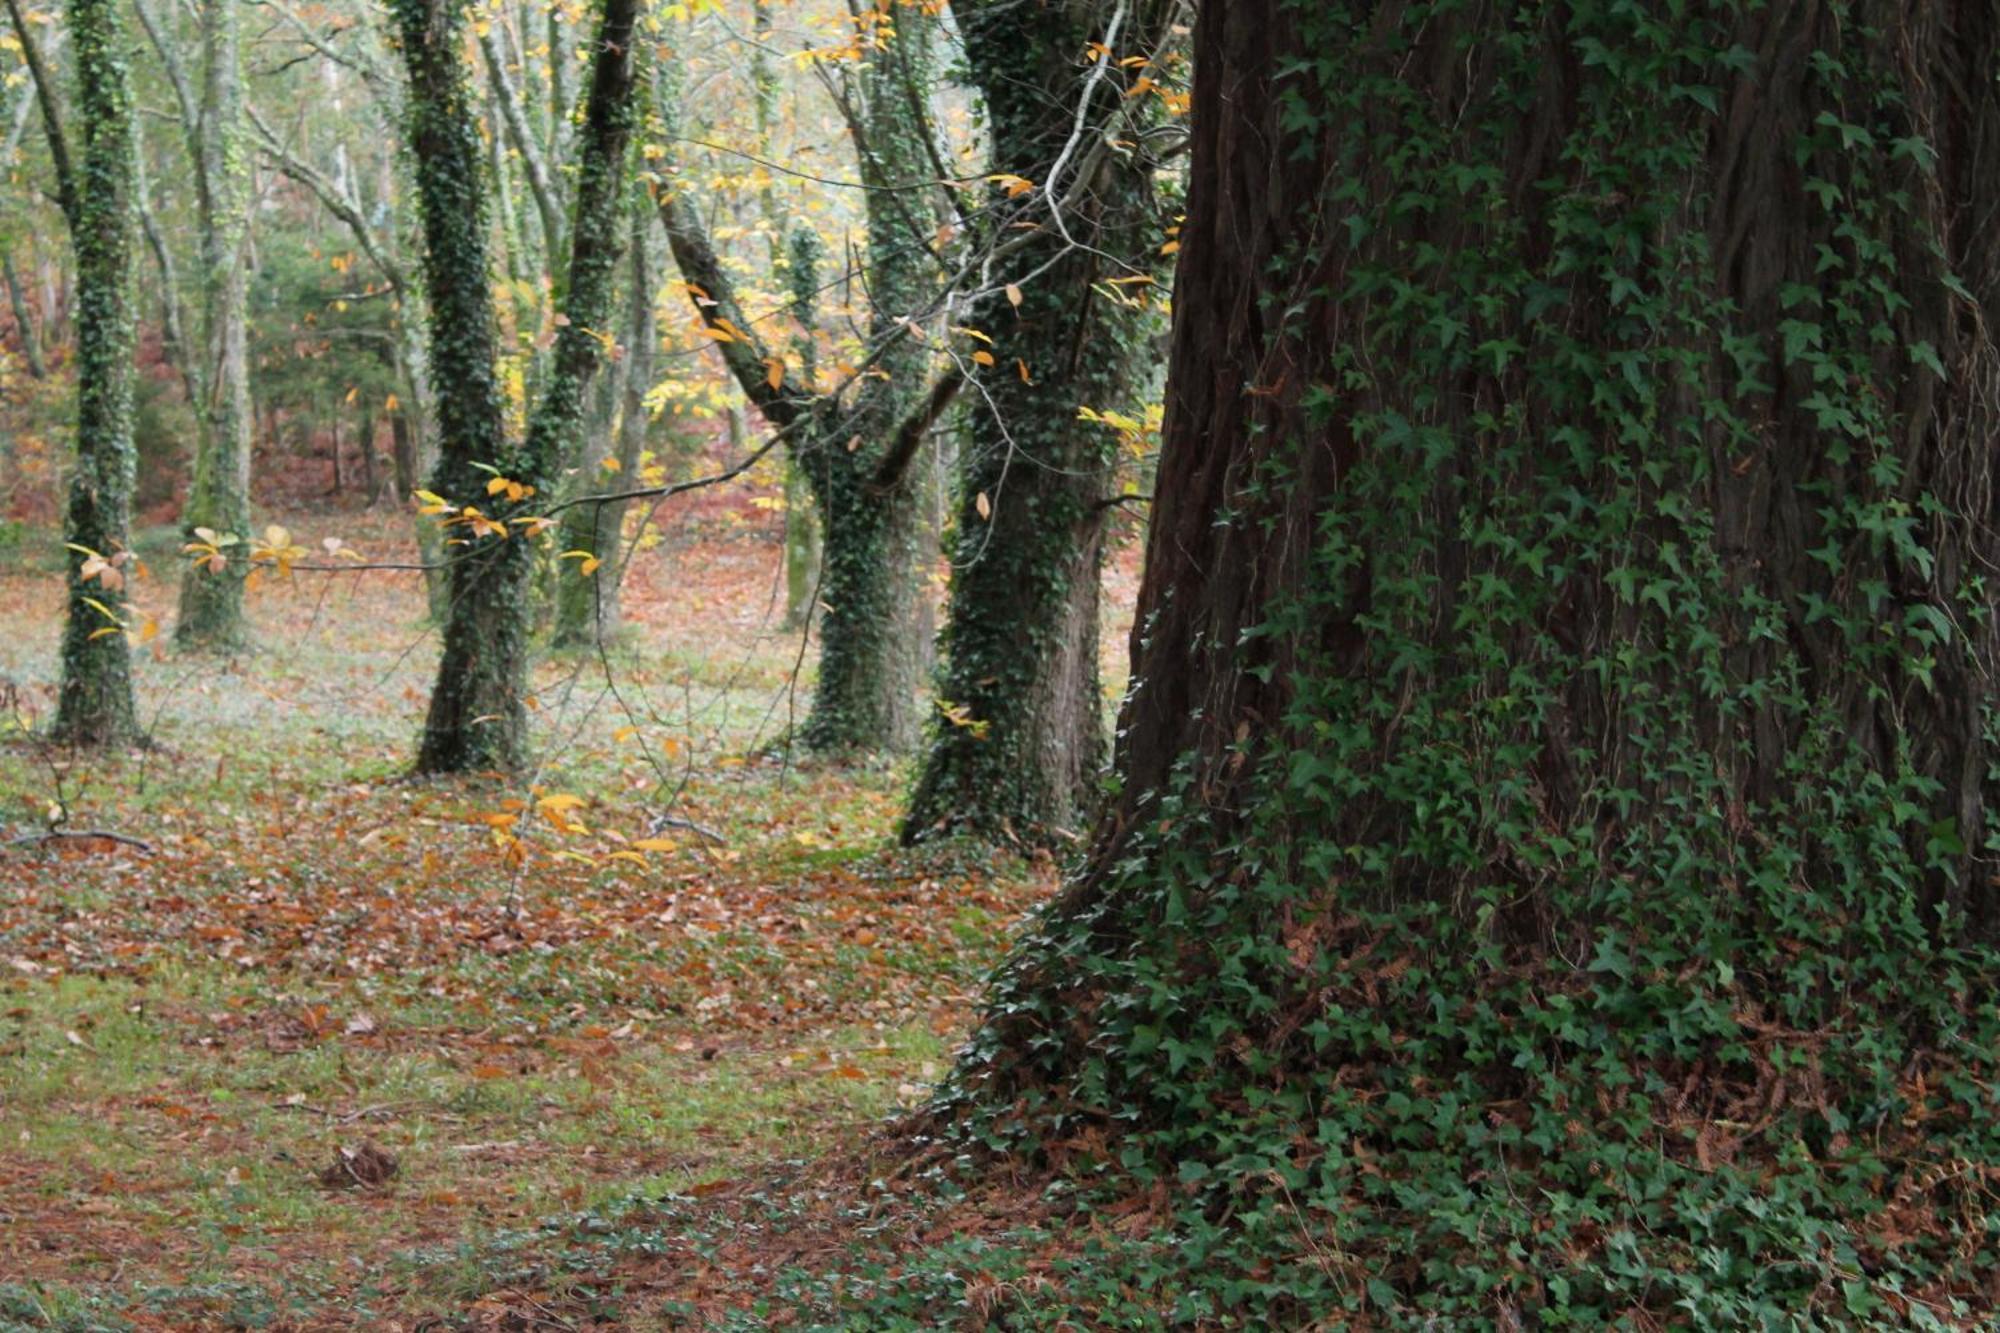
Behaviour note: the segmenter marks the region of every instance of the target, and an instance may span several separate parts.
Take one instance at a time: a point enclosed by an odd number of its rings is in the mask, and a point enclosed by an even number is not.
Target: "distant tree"
[[[1157,68],[1185,8],[1174,0],[1041,6],[1029,18],[1019,0],[955,0],[969,77],[980,90],[992,136],[991,163],[1008,187],[995,190],[989,243],[1009,247],[1002,272],[1027,276],[981,295],[969,320],[994,338],[993,363],[974,394],[960,460],[952,576],[938,684],[939,711],[903,831],[912,840],[940,830],[1041,843],[1081,829],[1107,756],[1098,663],[1103,534],[1114,491],[1115,437],[1078,410],[1124,408],[1137,387],[1154,263],[1171,223],[1154,194],[1157,163],[1146,132],[1158,123]]]
[[[1112,799],[1082,870],[1009,964],[959,1078],[989,1134],[1141,1162],[1198,1201],[1203,1253],[1229,1263],[1212,1221],[1259,1231],[1263,1266],[1232,1291],[1311,1294],[1314,1321],[1511,1327],[1848,1320],[1870,1328],[1991,1315],[1990,1227],[1927,1163],[1993,1171],[1991,1079],[2000,900],[2000,621],[1994,614],[2000,389],[2000,11],[1987,4],[1377,4],[1214,0],[1197,24],[1192,185],[1180,258],[1164,440]],[[1892,1198],[1932,1239],[1893,1241]]]
[[[184,537],[206,543],[199,530],[236,537],[241,544],[221,550],[221,568],[192,563],[183,575],[175,637],[185,647],[229,649],[244,643],[243,587],[249,570],[251,429],[245,249],[249,218],[249,194],[237,0],[202,0],[199,10],[201,53],[198,92],[185,73],[174,34],[143,2],[134,6],[162,63],[176,101],[193,171],[199,240],[200,346],[185,358],[197,426],[192,479],[182,516]]]
[[[657,332],[655,297],[658,285],[654,262],[656,218],[650,197],[635,188],[628,245],[630,276],[622,361],[610,381],[616,408],[604,413],[608,420],[585,441],[575,484],[580,494],[600,486],[608,470],[618,477],[638,476],[648,431],[649,415],[644,399],[650,385]],[[610,499],[577,504],[563,512],[559,541],[564,553],[579,552],[598,564],[584,578],[569,570],[559,576],[553,641],[559,645],[590,645],[616,637],[622,620],[619,594],[628,559],[620,541],[631,500]]]
[[[69,0],[66,11],[73,54],[78,141],[75,156],[64,121],[62,98],[17,0],[7,0],[10,18],[37,87],[61,205],[77,263],[76,332],[77,403],[75,457],[64,521],[68,599],[54,737],[68,743],[101,747],[143,739],[136,712],[127,635],[130,505],[135,463],[132,436],[134,325],[132,301],[135,167],[133,116],[122,21],[115,0]]]

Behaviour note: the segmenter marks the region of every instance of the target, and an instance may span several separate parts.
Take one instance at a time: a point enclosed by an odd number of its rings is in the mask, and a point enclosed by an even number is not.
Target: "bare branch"
[[[562,209],[540,150],[527,124],[496,36],[499,24],[487,24],[479,32],[478,39],[488,69],[490,82],[510,139],[521,157],[542,224],[546,253],[551,256],[561,253],[564,228]]]
[[[962,368],[955,365],[936,380],[924,400],[899,427],[890,448],[886,451],[869,483],[870,488],[879,492],[890,490],[900,483],[930,430],[954,400],[966,381]]]
[[[27,22],[19,0],[6,0],[10,20],[23,51],[43,114],[43,122],[58,186],[57,195],[61,209],[72,227],[77,226],[79,202],[75,173],[69,151],[68,138],[64,127],[60,96],[42,51]]]
[[[400,296],[408,291],[409,275],[403,266],[381,249],[356,202],[342,194],[331,181],[284,146],[255,108],[245,105],[245,114],[259,137],[259,146],[284,175],[309,189],[353,234],[358,245]]]

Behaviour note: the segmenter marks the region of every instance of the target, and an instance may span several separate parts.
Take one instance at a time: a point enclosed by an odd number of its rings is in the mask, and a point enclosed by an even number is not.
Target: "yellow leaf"
[[[1021,288],[1014,284],[1008,284],[1005,289],[1005,295],[1012,306],[1018,308],[1023,304],[1024,296]]]
[[[601,462],[600,466],[606,471],[616,473],[622,470],[622,462],[615,456],[607,455]]]
[[[991,353],[982,349],[973,351],[971,360],[982,366],[990,367],[996,364],[995,358]]]
[[[676,850],[676,843],[668,839],[656,838],[637,839],[630,845],[639,851],[650,852],[667,853]]]
[[[1032,385],[1033,381],[1029,367],[1024,359],[1017,358],[1017,368],[1019,376],[1023,383]]]
[[[579,564],[579,571],[581,576],[588,577],[594,574],[602,565],[602,559],[591,555]]]
[[[774,391],[781,389],[785,378],[785,365],[781,358],[766,358],[764,363],[767,368],[766,383]]]
[[[975,496],[975,508],[981,520],[989,520],[991,516],[991,504],[986,493],[982,491]]]
[[[486,493],[490,496],[497,495],[508,490],[514,483],[503,477],[496,476],[490,479],[486,486]]]
[[[558,793],[540,798],[537,802],[538,807],[545,813],[580,808],[588,803],[583,798],[569,793]]]

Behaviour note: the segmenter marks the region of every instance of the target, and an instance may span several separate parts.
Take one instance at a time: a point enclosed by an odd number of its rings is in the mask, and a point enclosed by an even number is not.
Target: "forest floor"
[[[788,751],[783,736],[808,699],[799,636],[778,629],[777,556],[764,515],[710,514],[636,563],[625,600],[633,631],[610,653],[550,657],[536,679],[537,772],[530,787],[407,778],[434,649],[413,578],[377,573],[271,579],[251,595],[258,648],[230,661],[178,655],[160,639],[137,654],[151,749],[103,759],[64,754],[17,733],[0,754],[0,1328],[378,1328],[766,1327],[767,1304],[816,1248],[841,1248],[891,1218],[910,1244],[954,1227],[898,1209],[892,1116],[923,1099],[967,1027],[981,981],[1016,923],[1052,886],[1052,867],[953,848],[905,853],[892,840],[907,771],[893,764],[827,764]],[[51,569],[0,569],[0,684],[7,710],[35,724],[50,714],[60,585]],[[327,530],[372,553],[393,550],[407,518],[352,515],[290,524],[308,547]],[[139,604],[169,621],[175,569],[172,534],[152,532]],[[68,808],[66,828],[119,835],[39,840],[54,802]],[[1107,679],[1122,679],[1123,624],[1106,626]],[[1130,606],[1130,560],[1109,602]],[[654,822],[663,809],[718,836]]]

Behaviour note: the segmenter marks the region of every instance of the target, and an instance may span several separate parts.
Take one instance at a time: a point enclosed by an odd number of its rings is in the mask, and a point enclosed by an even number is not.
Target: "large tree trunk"
[[[1111,802],[1084,870],[1010,965],[962,1075],[978,1107],[1030,1107],[1040,1124],[1110,1123],[1128,1153],[1180,1156],[1183,1183],[1222,1161],[1300,1192],[1319,1257],[1357,1265],[1347,1299],[1374,1303],[1373,1323],[1428,1312],[1530,1328],[1553,1273],[1587,1307],[1730,1325],[1718,1293],[1765,1292],[1769,1311],[1810,1309],[1823,1276],[1758,1253],[1875,1252],[1859,1214],[1936,1181],[1911,1163],[1955,1155],[1946,1137],[1992,1113],[1974,1108],[1996,959],[1996,617],[2000,284],[2000,14],[1988,1],[1547,6],[1236,1],[1206,5],[1198,30],[1194,168],[1179,275],[1164,445]],[[1986,1281],[1967,1231],[1909,1270]],[[1710,1230],[1702,1210],[1728,1190],[1794,1207]],[[1620,1228],[1645,1235],[1639,1270],[1608,1258]]]
[[[247,340],[247,269],[244,252],[250,204],[244,151],[239,22],[235,0],[204,0],[201,11],[203,62],[200,113],[188,132],[196,163],[201,245],[201,345],[196,355],[201,396],[194,404],[198,425],[192,484],[183,516],[183,536],[196,541],[199,527],[248,539],[250,526],[251,421]],[[226,650],[241,645],[244,635],[243,598],[248,566],[241,546],[225,552],[227,564],[217,573],[195,564],[183,573],[175,640],[184,646]]]
[[[979,83],[992,127],[994,167],[1038,186],[1017,203],[995,194],[1003,241],[1035,228],[1008,271],[1035,275],[1013,290],[987,293],[969,321],[995,338],[995,363],[973,400],[958,482],[956,540],[934,735],[904,825],[906,840],[942,830],[1042,843],[1081,831],[1107,754],[1098,658],[1103,521],[1113,486],[1116,441],[1101,425],[1079,419],[1079,408],[1130,410],[1145,319],[1143,282],[1168,225],[1152,198],[1153,163],[1134,147],[1152,98],[1125,90],[1138,75],[1117,62],[1156,51],[1178,6],[1154,0],[1128,6],[1065,4],[1024,25],[1012,0],[957,0],[972,75]],[[1092,41],[1109,48],[1098,63],[1078,61]]]
[[[119,7],[110,0],[70,0],[67,11],[74,50],[80,147],[75,178],[62,189],[77,261],[77,387],[76,458],[66,509],[68,607],[61,652],[62,672],[53,734],[64,742],[87,745],[120,744],[142,738],[134,700],[128,639],[119,629],[129,616],[126,583],[130,565],[103,570],[103,561],[120,561],[127,553],[135,459],[132,435],[134,327],[132,304],[135,164],[132,105]],[[61,135],[52,121],[51,138]]]
[[[528,516],[536,496],[546,496],[575,449],[589,386],[603,354],[596,333],[607,321],[624,215],[619,207],[633,113],[636,0],[604,0],[579,159],[567,284],[557,304],[567,320],[557,331],[550,373],[519,448],[506,446],[496,381],[478,136],[458,47],[463,19],[455,7],[440,0],[404,0],[398,10],[411,85],[411,114],[426,228],[435,374],[443,445],[436,491],[461,506],[477,507],[497,523]],[[443,648],[418,759],[418,771],[430,773],[520,769],[528,759],[529,594],[534,555],[526,533],[481,534],[477,524],[464,524],[454,562]],[[482,463],[526,493],[491,497]]]
[[[798,457],[822,531],[818,608],[821,641],[818,680],[803,739],[814,748],[827,751],[872,749],[901,754],[915,748],[922,734],[918,701],[931,650],[920,617],[926,524],[922,504],[920,448],[889,474],[881,461],[898,447],[899,428],[924,401],[930,352],[907,328],[926,314],[939,280],[926,243],[937,225],[926,194],[910,187],[934,175],[922,108],[928,96],[937,20],[911,10],[899,15],[893,40],[870,55],[858,83],[864,108],[856,132],[867,216],[871,337],[883,348],[848,413],[835,419]],[[804,272],[793,276],[802,301],[814,278]]]
[[[891,40],[871,52],[860,79],[861,106],[851,112],[867,192],[871,359],[850,403],[817,389],[809,349],[781,376],[770,375],[775,358],[752,330],[695,209],[669,190],[659,196],[661,216],[683,278],[708,297],[696,300],[696,315],[719,333],[718,350],[745,394],[786,437],[789,451],[809,484],[824,533],[819,589],[820,663],[814,698],[801,737],[810,748],[830,752],[909,749],[920,734],[916,702],[925,656],[918,602],[924,531],[917,462],[929,430],[962,383],[955,373],[925,385],[926,356],[918,329],[931,315],[936,282],[927,247],[935,226],[921,185],[936,178],[922,109],[937,18],[916,8],[900,13]],[[810,231],[795,231],[788,276],[795,296],[790,312],[807,330],[815,327],[816,239]],[[660,100],[669,116],[675,107],[671,93]]]

